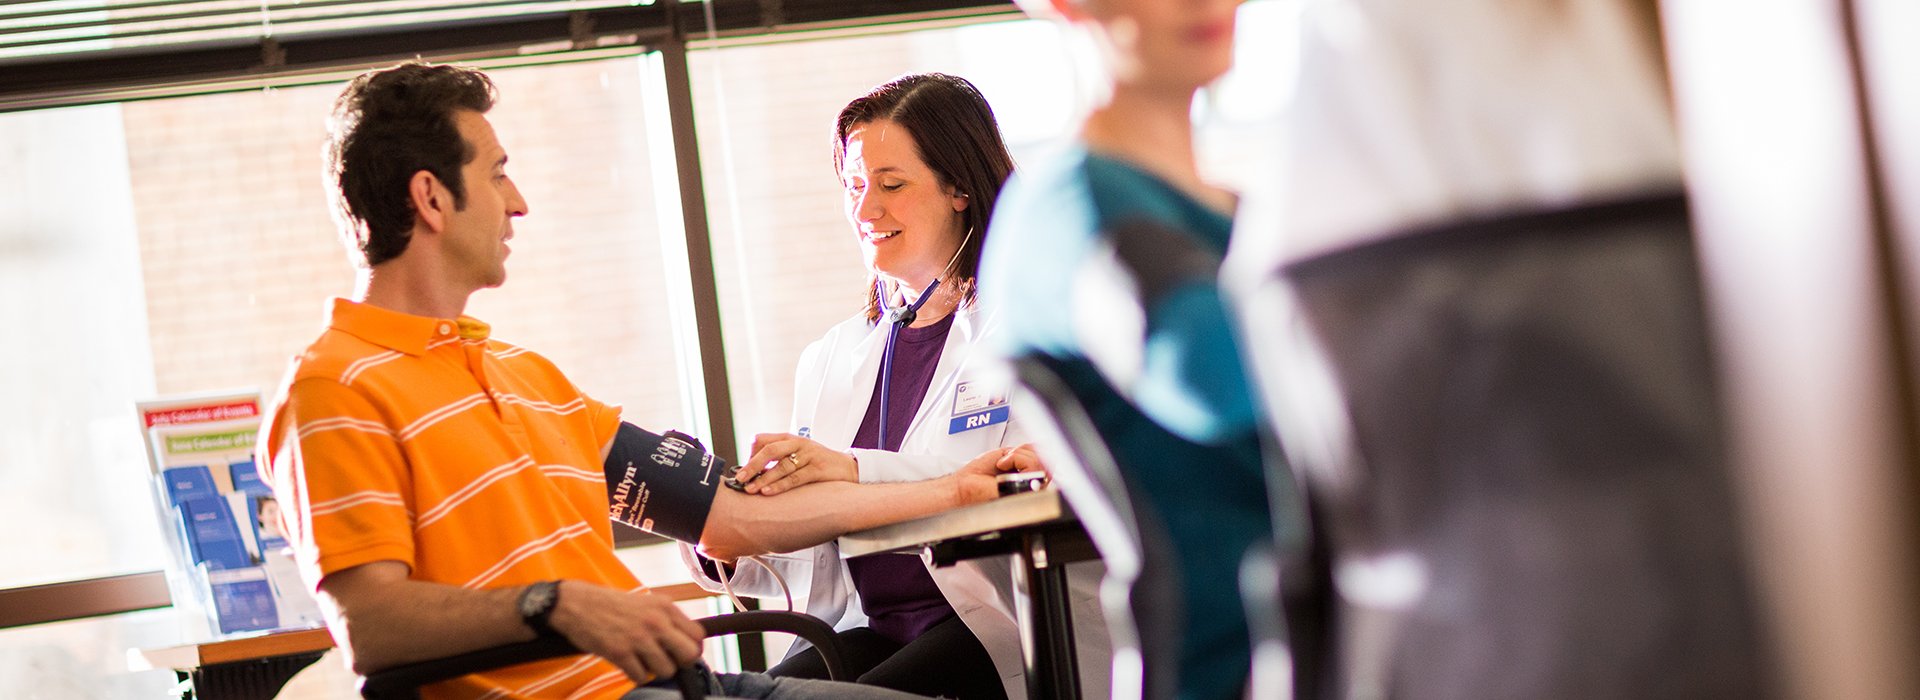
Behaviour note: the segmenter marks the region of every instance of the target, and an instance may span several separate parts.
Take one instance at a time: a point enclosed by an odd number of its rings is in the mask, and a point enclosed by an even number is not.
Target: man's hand
[[[752,447],[752,453],[740,466],[739,478],[749,494],[775,495],[805,484],[823,481],[838,481],[857,482],[859,478],[857,462],[850,454],[831,449],[813,440],[786,433],[756,434]]]
[[[700,656],[704,634],[699,624],[686,617],[668,598],[650,593],[629,593],[576,580],[561,582],[558,601],[549,619],[550,625],[583,651],[603,658],[618,667],[637,683],[645,683],[657,678],[669,677]]]
[[[1005,454],[994,464],[1000,472],[1039,472],[1047,474],[1050,480],[1050,473],[1036,451],[1032,443],[1026,443],[1010,448],[1003,448]]]
[[[994,448],[982,453],[964,466],[960,472],[994,477],[1001,473],[1010,472],[1026,472],[1033,471],[1046,472],[1045,464],[1040,458],[1030,442],[1019,446]]]
[[[957,480],[958,499],[964,504],[978,503],[995,498],[999,495],[997,475],[1008,472],[1047,471],[1031,443],[1010,447],[995,448],[984,452],[969,462],[952,476]]]

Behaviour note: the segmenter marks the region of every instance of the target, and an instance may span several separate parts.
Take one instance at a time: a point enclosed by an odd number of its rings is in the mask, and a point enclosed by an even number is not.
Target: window
[[[0,587],[161,569],[169,565],[132,403],[149,396],[257,387],[272,394],[293,355],[321,331],[329,297],[351,295],[354,275],[330,217],[320,171],[325,118],[340,84],[310,86],[0,115],[0,149],[13,165],[0,178],[6,211],[23,213],[0,230],[0,320],[12,341],[0,348],[0,381],[12,398],[0,414],[0,529],[39,536],[10,538],[0,559]],[[500,337],[548,355],[596,398],[624,405],[630,421],[667,427],[689,422],[668,311],[667,252],[655,203],[649,112],[658,106],[642,98],[652,58],[645,56],[492,71],[503,98],[490,117],[512,157],[510,170],[528,200],[531,215],[518,221],[506,288],[477,293],[467,312],[492,324]],[[177,643],[182,625],[162,612],[15,630],[0,636],[0,659],[27,652],[51,665],[80,664],[118,684],[128,646]],[[30,674],[0,675],[0,695],[34,695],[42,689]],[[124,695],[110,690],[75,692],[76,697]],[[101,648],[117,650],[100,663]]]
[[[941,71],[968,78],[987,96],[1017,161],[1031,156],[1076,124],[1073,78],[1064,55],[1007,57],[1002,46],[1057,44],[1059,29],[1047,22],[1018,21],[956,28],[708,50],[690,56],[700,138],[736,426],[743,457],[754,433],[787,431],[795,365],[802,350],[827,329],[863,309],[866,272],[842,208],[841,186],[832,165],[833,121],[846,102],[881,83],[909,72]]]
[[[0,146],[11,166],[0,172],[0,208],[18,214],[0,229],[0,322],[10,340],[0,344],[0,382],[11,398],[0,404],[0,474],[9,487],[0,491],[0,533],[41,533],[36,537],[10,537],[0,560],[0,587],[157,569],[166,561],[131,401],[155,391],[140,256],[121,106],[106,105],[0,115]]]

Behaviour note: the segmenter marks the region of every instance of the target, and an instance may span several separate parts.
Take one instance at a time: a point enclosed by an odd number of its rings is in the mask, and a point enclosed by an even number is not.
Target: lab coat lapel
[[[812,438],[822,444],[841,446],[851,444],[873,396],[885,344],[887,323],[871,326],[863,335],[847,334],[849,340],[838,343],[836,354],[844,353],[844,357],[829,360],[822,397],[836,397],[840,400],[823,400],[817,411]]]

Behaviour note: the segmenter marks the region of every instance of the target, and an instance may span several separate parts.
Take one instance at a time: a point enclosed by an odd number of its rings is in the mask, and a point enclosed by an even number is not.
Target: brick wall
[[[278,385],[289,358],[320,332],[327,298],[351,294],[353,274],[327,209],[320,171],[325,116],[339,84],[127,104],[125,121],[158,390],[164,393]],[[492,324],[500,338],[531,347],[553,359],[594,396],[628,406],[630,419],[652,425],[682,422],[664,301],[665,291],[641,106],[638,61],[628,60],[494,71],[503,98],[490,117],[511,157],[510,171],[529,202],[531,215],[517,222],[507,286],[477,293],[467,312]]]

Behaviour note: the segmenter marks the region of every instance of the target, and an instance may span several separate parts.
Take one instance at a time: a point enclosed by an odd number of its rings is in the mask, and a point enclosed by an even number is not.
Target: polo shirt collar
[[[446,319],[418,316],[342,298],[335,298],[330,312],[329,327],[383,347],[411,355],[424,355],[431,344],[457,336],[466,339],[486,339],[491,332],[488,324],[464,315],[457,319]]]

